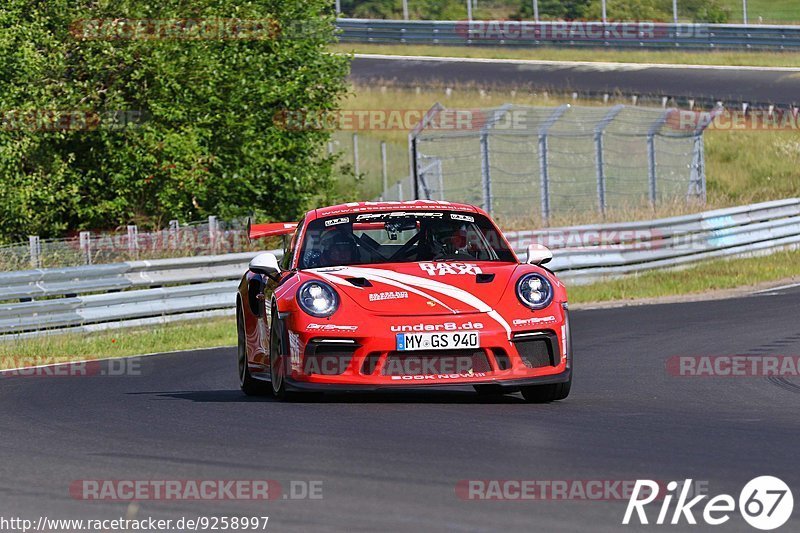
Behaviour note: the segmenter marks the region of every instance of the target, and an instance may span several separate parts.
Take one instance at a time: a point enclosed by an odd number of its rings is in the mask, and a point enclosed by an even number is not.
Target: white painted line
[[[761,290],[755,292],[752,294],[759,294],[772,293],[781,291],[795,288],[800,287],[800,282],[792,284]]]
[[[199,351],[213,350],[223,348],[229,348],[233,346],[215,346],[211,347],[190,349],[135,355],[115,357],[111,357],[63,362],[52,363],[40,365],[13,368],[9,369],[0,369],[0,374],[20,371],[25,370],[30,370],[55,367],[107,361],[151,357],[163,355],[171,355]]]
[[[386,54],[367,54],[355,53],[354,58],[392,60],[405,61],[409,60],[420,61],[462,63],[505,64],[540,66],[587,67],[610,70],[673,69],[734,71],[779,72],[800,73],[800,67],[774,67],[750,66],[705,65],[658,63],[639,63],[580,61],[563,61],[512,59],[469,58],[465,57],[396,55]]]

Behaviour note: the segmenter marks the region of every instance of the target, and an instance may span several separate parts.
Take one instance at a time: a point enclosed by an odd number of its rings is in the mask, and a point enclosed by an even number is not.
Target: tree
[[[68,230],[110,228],[130,222],[159,225],[169,219],[193,220],[213,214],[228,218],[254,213],[261,219],[292,219],[332,194],[334,160],[323,155],[330,132],[287,128],[274,118],[285,110],[332,111],[345,91],[348,59],[325,52],[333,36],[332,11],[327,0],[98,0],[6,0],[0,8],[0,114],[3,126],[0,130],[0,239],[9,241],[31,234],[58,236]],[[136,29],[140,39],[126,38]]]

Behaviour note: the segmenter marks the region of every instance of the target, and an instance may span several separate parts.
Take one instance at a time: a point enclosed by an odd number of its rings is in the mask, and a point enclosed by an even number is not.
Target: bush
[[[329,133],[322,131],[290,131],[275,123],[274,116],[283,109],[331,110],[346,90],[347,58],[326,54],[326,47],[333,37],[332,14],[328,0],[122,0],[115,2],[76,2],[72,0],[5,0],[0,9],[0,104],[4,128],[0,128],[0,239],[10,241],[29,235],[58,236],[68,230],[111,228],[131,222],[159,226],[169,219],[194,220],[213,214],[228,218],[253,214],[262,219],[294,219],[308,208],[327,200],[333,191],[332,160],[323,155]],[[188,19],[272,19],[271,29],[282,29],[277,39],[122,39],[106,40],[81,38],[79,19]]]

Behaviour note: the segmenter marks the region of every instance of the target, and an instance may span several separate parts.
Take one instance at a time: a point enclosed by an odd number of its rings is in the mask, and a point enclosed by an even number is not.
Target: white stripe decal
[[[385,278],[378,279],[376,276],[371,281],[379,282],[391,286],[409,291],[419,295],[437,303],[452,312],[453,314],[457,314],[457,311],[435,297],[408,285]],[[334,283],[344,285],[353,285],[343,279],[329,273],[324,273],[316,270],[314,273]]]
[[[336,275],[347,275],[355,277],[362,277],[376,281],[388,283],[384,280],[411,285],[415,285],[425,289],[440,293],[473,307],[480,312],[487,313],[506,330],[509,340],[511,336],[511,329],[508,323],[490,306],[465,290],[437,281],[417,276],[378,269],[358,267],[345,267],[332,273]]]

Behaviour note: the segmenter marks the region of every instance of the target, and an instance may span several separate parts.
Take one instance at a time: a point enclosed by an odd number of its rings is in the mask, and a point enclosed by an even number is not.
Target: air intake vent
[[[354,344],[336,344],[320,343],[311,341],[307,346],[303,364],[303,373],[309,375],[340,375],[346,371],[350,364],[354,353],[358,346]]]
[[[560,352],[558,349],[558,343],[557,336],[553,332],[545,334],[531,336],[519,335],[513,339],[513,341],[525,365],[530,368],[538,368],[550,366],[557,366],[560,362]]]
[[[353,285],[359,287],[370,287],[373,285],[366,278],[360,277],[354,277],[352,278],[348,278],[345,280]]]

